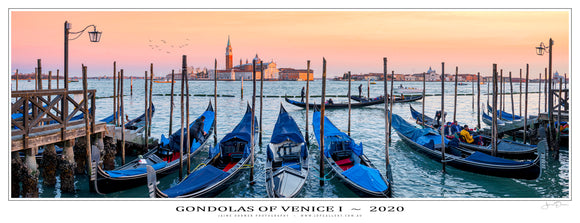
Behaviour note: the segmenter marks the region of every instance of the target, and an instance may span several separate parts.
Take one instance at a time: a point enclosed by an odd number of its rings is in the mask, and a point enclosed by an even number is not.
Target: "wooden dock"
[[[36,186],[39,174],[36,156],[40,148],[44,147],[43,160],[43,184],[56,184],[56,169],[60,169],[61,192],[74,192],[74,172],[85,171],[90,174],[91,168],[90,156],[93,147],[100,150],[104,148],[103,140],[108,126],[104,123],[95,121],[95,100],[96,90],[86,90],[86,83],[83,90],[52,89],[44,90],[40,87],[36,90],[16,91],[11,91],[11,148],[13,168],[12,172],[13,178],[22,183],[23,197],[38,197]],[[64,147],[61,158],[56,158],[55,143]],[[13,183],[13,196],[18,196],[19,182]],[[83,152],[74,154],[73,148],[84,149],[84,157]],[[24,160],[20,160],[19,152],[25,153]],[[75,147],[77,141],[85,145]]]

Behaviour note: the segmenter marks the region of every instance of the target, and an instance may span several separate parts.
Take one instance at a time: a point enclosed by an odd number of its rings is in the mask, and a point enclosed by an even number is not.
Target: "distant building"
[[[307,74],[308,78],[311,82],[313,79],[313,72],[312,68],[309,72],[308,76],[308,70],[306,69],[283,68],[280,68],[279,71],[279,80],[290,80],[295,81],[299,80],[303,81],[307,80]]]
[[[256,76],[257,81],[263,77],[266,80],[278,80],[279,72],[276,66],[276,63],[272,61],[264,63],[256,54],[255,58],[250,63],[246,58],[246,63],[242,65],[242,61],[240,58],[240,64],[236,66],[233,66],[233,52],[229,36],[225,54],[226,60],[226,65],[224,70],[217,70],[217,76],[219,80],[241,80],[242,78],[246,80],[252,80],[253,76],[253,64],[255,64]],[[209,78],[213,79],[216,75],[214,70],[209,70],[207,73]],[[260,69],[260,63],[262,63],[263,75]]]

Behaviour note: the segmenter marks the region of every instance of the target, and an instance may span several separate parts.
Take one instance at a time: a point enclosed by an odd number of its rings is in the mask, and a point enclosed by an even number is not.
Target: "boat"
[[[171,83],[173,82],[170,80],[155,80],[152,82],[157,83]],[[174,84],[176,82],[174,81],[173,81]]]
[[[332,170],[341,181],[354,192],[360,196],[365,197],[391,197],[391,190],[390,179],[385,179],[377,169],[366,156],[363,152],[363,147],[362,143],[357,145],[353,139],[343,132],[342,132],[326,117],[324,117],[324,160],[330,166]],[[315,135],[320,149],[320,142],[321,138],[320,129],[321,113],[315,108],[312,123]]]
[[[536,157],[537,147],[536,145],[525,144],[505,139],[497,139],[497,156],[507,158],[511,158],[528,159]],[[492,140],[490,136],[484,135],[475,135],[472,137],[481,137],[481,145],[473,144],[468,143],[461,139],[458,132],[457,134],[460,139],[459,142],[459,146],[472,150],[482,152],[488,154],[492,154]],[[410,108],[413,119],[417,120],[417,124],[421,124],[420,119],[421,121],[422,114],[414,109],[411,105]],[[449,133],[449,135],[455,136],[455,133]],[[432,119],[432,118],[425,116],[425,119]],[[427,125],[425,125],[431,127],[433,126]]]
[[[487,113],[483,112],[482,115],[482,121],[486,124],[490,126],[492,126],[492,122],[493,118],[489,115]],[[498,119],[497,121],[498,127],[505,126],[506,124],[506,122],[502,120]]]
[[[513,115],[504,111],[497,110],[497,114],[501,120],[508,121],[514,121],[523,120],[523,117],[517,115]],[[488,103],[487,107],[489,112],[493,114],[493,109]]]
[[[147,182],[147,175],[146,166],[152,166],[157,176],[162,177],[179,170],[180,160],[179,146],[176,148],[170,146],[170,140],[181,134],[181,129],[172,134],[168,140],[163,134],[160,145],[135,159],[126,163],[125,165],[118,167],[113,170],[104,170],[98,165],[100,158],[100,153],[98,149],[93,149],[92,156],[93,167],[96,168],[95,175],[93,181],[90,185],[92,189],[99,193],[110,193],[146,184]],[[208,142],[213,131],[214,112],[211,101],[203,114],[190,124],[190,128],[201,116],[205,117],[204,124],[204,129],[207,133],[203,140],[198,142],[193,136],[189,136],[191,141],[190,153],[190,157],[195,156]],[[187,160],[187,153],[183,153],[182,160]]]
[[[164,190],[159,189],[156,182],[158,173],[154,172],[154,166],[147,165],[148,174],[149,197],[174,198],[211,197],[216,196],[228,187],[234,182],[237,181],[247,167],[250,161],[252,148],[251,136],[252,132],[251,123],[253,118],[255,123],[254,140],[257,138],[257,119],[252,116],[252,110],[248,103],[246,112],[242,119],[234,129],[229,133],[215,146],[209,150],[209,157],[197,166],[194,171],[175,186]]]
[[[144,112],[143,114],[125,123],[125,129],[132,130],[137,130],[145,126],[146,121],[145,119],[146,113]],[[114,123],[114,116],[118,113],[114,113],[114,114],[100,120],[101,121],[110,124]],[[153,103],[152,102],[150,110],[151,115],[152,116],[148,118],[150,122],[155,112],[155,107]],[[121,118],[123,117],[118,117]]]
[[[400,103],[411,102],[419,100],[423,98],[423,96],[421,95],[415,95],[417,96],[399,97],[395,97],[394,103]],[[351,95],[351,99],[360,102],[370,102],[380,100],[384,100],[382,96],[377,97],[369,99],[365,97],[362,97]]]
[[[295,197],[302,189],[307,179],[309,171],[308,149],[306,147],[304,138],[298,126],[294,120],[287,112],[284,107],[280,104],[280,111],[273,132],[270,142],[267,146],[266,177],[266,189],[268,197],[283,198],[288,198]]]
[[[445,147],[445,160],[443,160],[443,153],[441,152],[442,144],[441,145],[442,138],[440,134],[430,128],[420,128],[406,122],[400,115],[392,114],[392,126],[403,141],[415,150],[426,155],[436,161],[445,163],[456,168],[476,173],[494,176],[532,180],[537,178],[541,175],[540,156],[536,156],[535,160],[530,160],[520,161],[496,157],[477,151],[475,151],[460,147],[456,140],[444,139]]]
[[[74,79],[68,80],[69,83],[74,82],[78,82],[80,81],[76,78]]]
[[[355,108],[368,106],[380,104],[384,103],[384,100],[374,100],[376,101],[363,102],[355,103],[351,103],[351,108]],[[329,103],[325,104],[325,108],[329,109],[338,108],[346,108],[350,107],[348,103],[338,103],[328,104]],[[304,108],[307,106],[306,103],[293,100],[289,99],[290,98],[285,97],[286,102],[293,105]],[[310,103],[308,105],[311,109],[315,107],[320,109],[320,104],[316,104]]]
[[[393,89],[395,93],[400,94],[420,93],[424,92],[423,91],[423,89],[414,88],[412,87],[404,87],[401,85],[398,87]]]

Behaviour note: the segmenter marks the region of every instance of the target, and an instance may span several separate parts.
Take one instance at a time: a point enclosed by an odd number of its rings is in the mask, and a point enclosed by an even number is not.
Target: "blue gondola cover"
[[[522,161],[522,162],[496,157],[484,153],[478,152],[476,152],[471,155],[468,157],[464,159],[467,160],[475,162],[491,164],[500,165],[519,165],[532,163],[534,161]]]
[[[336,141],[349,141],[348,147],[357,155],[363,155],[363,150],[362,143],[356,145],[352,139],[345,133],[340,131],[327,117],[325,117],[324,128],[325,142],[329,143],[325,145],[330,145],[331,142]],[[313,115],[313,124],[315,135],[320,142],[320,112],[316,111]],[[331,147],[327,147],[324,152],[326,157],[330,157],[336,148]]]
[[[388,188],[387,184],[383,180],[378,170],[364,166],[364,165],[357,164],[342,173],[345,176],[362,187],[371,191],[379,192],[387,190]]]
[[[205,188],[215,183],[220,181],[225,178],[230,174],[223,171],[213,166],[209,165],[202,168],[190,174],[189,176],[176,186],[163,191],[168,197],[177,197],[177,196],[194,192],[203,188]]]
[[[172,134],[169,138],[170,138],[170,142],[169,144],[171,149],[176,152],[179,152],[180,148],[179,142],[181,141],[181,130],[178,130]],[[205,117],[204,124],[204,131],[207,132],[210,130],[213,125],[214,117],[214,112],[212,111],[206,111],[199,117],[203,116]],[[196,151],[194,150],[198,149],[201,144],[196,140],[192,138],[192,141],[190,141],[191,145],[191,152]],[[184,134],[184,148],[188,148],[186,147],[187,139],[187,134]],[[186,133],[188,128],[184,128],[184,132]],[[189,127],[192,128],[192,126],[194,122],[192,122]]]
[[[225,142],[229,140],[234,138],[238,138],[249,143],[251,142],[251,117],[252,115],[251,110],[248,106],[248,108],[243,118],[237,126],[221,140],[221,142]],[[258,126],[257,123],[258,123],[256,118],[254,118],[255,128],[259,127]]]
[[[118,170],[104,171],[110,176],[114,178],[130,176],[138,175],[147,173],[145,165],[141,168],[124,170]],[[167,162],[165,161],[160,163],[158,163],[151,166],[156,170],[163,168],[167,165]]]
[[[290,115],[286,112],[281,112],[274,127],[274,131],[272,135],[271,143],[275,144],[283,142],[287,140],[291,140],[292,141],[298,143],[304,142],[304,139],[301,133],[299,128],[296,123]]]

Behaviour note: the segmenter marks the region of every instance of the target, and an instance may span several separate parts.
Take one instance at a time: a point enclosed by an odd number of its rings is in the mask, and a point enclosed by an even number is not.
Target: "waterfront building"
[[[226,60],[225,69],[221,70],[217,70],[217,76],[219,80],[241,80],[242,78],[245,80],[252,80],[253,74],[253,64],[246,59],[246,63],[244,65],[241,58],[239,65],[233,66],[233,51],[229,35],[227,44],[225,56]],[[262,78],[262,77],[266,80],[278,80],[279,72],[276,64],[273,60],[269,62],[263,62],[256,54],[253,60],[256,65],[256,79],[258,80]],[[207,73],[209,78],[213,79],[216,75],[214,70],[209,70]],[[263,76],[260,70],[260,63],[261,61],[264,73]]]
[[[313,79],[313,71],[311,68],[309,72],[310,75],[308,75],[308,70],[306,69],[283,68],[280,68],[279,71],[279,80],[303,81],[307,80],[307,77],[311,82]]]

